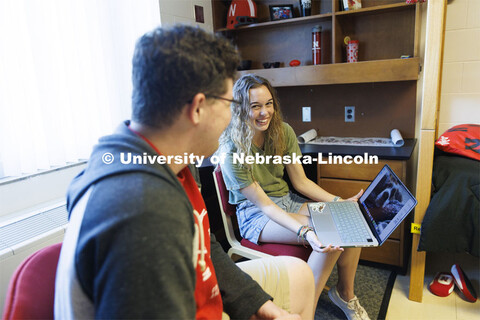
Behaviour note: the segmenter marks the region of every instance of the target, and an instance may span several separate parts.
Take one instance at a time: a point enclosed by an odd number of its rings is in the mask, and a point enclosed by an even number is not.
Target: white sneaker
[[[332,302],[342,310],[345,314],[348,320],[370,320],[369,316],[365,310],[360,304],[358,299],[355,295],[351,300],[347,302],[342,299],[339,294],[335,286],[328,291],[328,295]]]

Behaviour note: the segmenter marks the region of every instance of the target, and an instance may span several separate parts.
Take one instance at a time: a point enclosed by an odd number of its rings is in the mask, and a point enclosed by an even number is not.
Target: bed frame
[[[415,210],[414,223],[421,224],[430,201],[432,172],[433,168],[434,143],[437,135],[438,125],[438,121],[437,116],[440,105],[443,53],[445,29],[445,21],[447,5],[447,0],[428,0],[425,43],[424,69],[423,76],[421,106],[421,115],[417,125],[420,124],[419,143],[419,148],[417,164],[416,189],[416,196],[418,203]],[[410,276],[409,299],[415,301],[421,302],[422,300],[424,282],[425,262],[426,253],[417,251],[420,235],[418,234],[413,234],[412,244]]]

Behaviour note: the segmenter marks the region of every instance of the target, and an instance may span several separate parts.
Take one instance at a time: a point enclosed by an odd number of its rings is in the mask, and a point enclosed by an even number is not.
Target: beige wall
[[[160,8],[161,22],[162,26],[179,23],[184,23],[193,25],[197,25],[208,31],[213,31],[212,5],[210,0],[159,0]],[[205,23],[195,23],[194,8],[195,5],[202,6],[204,11],[204,17]]]
[[[445,131],[454,125],[468,123],[480,123],[480,0],[449,0],[447,9],[444,55],[442,86],[439,119],[438,135],[440,135]]]

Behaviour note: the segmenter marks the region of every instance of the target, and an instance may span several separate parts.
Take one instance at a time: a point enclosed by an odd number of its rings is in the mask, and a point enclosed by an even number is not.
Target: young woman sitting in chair
[[[309,244],[313,250],[307,261],[314,274],[317,301],[336,262],[338,270],[338,284],[329,290],[329,297],[346,315],[348,319],[370,319],[354,293],[354,280],[361,250],[360,248],[342,248],[320,243],[312,227],[306,204],[308,198],[315,201],[342,201],[339,197],[329,193],[307,178],[302,165],[297,163],[281,164],[273,163],[272,158],[266,163],[242,164],[238,159],[243,155],[257,155],[266,160],[269,156],[302,155],[294,131],[287,123],[283,122],[276,93],[269,82],[260,76],[249,74],[241,77],[235,84],[233,90],[233,98],[240,103],[231,103],[232,116],[230,124],[220,138],[220,146],[218,153],[226,153],[226,159],[222,166],[223,177],[229,193],[229,202],[237,206],[237,217],[241,235],[251,242],[280,243],[303,245]],[[307,199],[292,193],[283,178],[285,169],[296,191],[305,196]],[[358,194],[346,200],[356,202],[363,192],[362,190]]]

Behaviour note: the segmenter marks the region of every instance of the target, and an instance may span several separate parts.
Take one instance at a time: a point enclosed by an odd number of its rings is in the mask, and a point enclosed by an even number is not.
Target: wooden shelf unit
[[[235,33],[243,30],[255,29],[259,29],[272,27],[280,25],[289,25],[304,24],[308,23],[312,21],[329,21],[332,17],[332,13],[328,13],[326,14],[321,14],[304,17],[300,17],[291,19],[271,21],[259,23],[250,24],[250,25],[241,26],[235,29]],[[221,28],[216,30],[216,32],[227,32],[231,30],[225,28]]]
[[[252,70],[240,71],[240,75],[248,73],[255,73],[268,79],[277,90],[281,103],[285,121],[291,124],[296,133],[300,134],[311,128],[315,128],[319,135],[356,136],[361,137],[388,136],[392,128],[399,128],[405,138],[416,138],[415,128],[417,109],[417,83],[421,69],[419,50],[421,4],[406,4],[404,0],[362,0],[362,9],[341,12],[339,0],[312,0],[312,16],[298,18],[300,9],[298,0],[256,0],[258,23],[229,30],[225,29],[230,1],[212,0],[214,30],[231,39],[237,47],[243,59],[252,61]],[[362,253],[362,259],[393,265],[406,270],[411,236],[403,225],[385,245],[379,248],[370,248]],[[342,178],[349,170],[335,167],[339,176],[328,177],[323,170],[317,181],[331,192],[346,192],[346,185],[351,189],[344,196],[351,196],[368,183],[369,179],[354,178],[350,179]],[[293,4],[296,18],[270,22],[269,5]],[[322,65],[312,65],[312,27],[322,26]],[[346,36],[359,41],[359,63],[347,63],[344,40]],[[356,106],[356,123],[344,123],[344,106]],[[303,123],[301,116],[301,106],[311,106],[312,123]],[[410,170],[409,161],[401,161],[402,180]],[[280,68],[263,69],[263,62],[280,62]],[[302,63],[297,67],[290,67],[289,62],[294,59]],[[406,59],[400,59],[404,55],[412,56]]]
[[[273,86],[277,87],[288,86],[297,86],[316,85],[339,84],[374,82],[380,82],[418,80],[418,76],[420,64],[418,58],[411,58],[407,59],[395,59],[372,61],[367,61],[355,63],[343,63],[324,65],[291,67],[267,69],[257,69],[238,72],[241,75],[249,73],[254,73],[269,79]]]
[[[415,4],[406,4],[406,2],[400,2],[398,3],[394,3],[383,5],[377,5],[368,7],[364,7],[360,9],[348,11],[339,11],[335,12],[336,17],[337,16],[342,15],[360,15],[365,13],[376,12],[384,12],[402,10],[406,7],[410,7],[414,5]],[[366,5],[369,2],[365,2]]]
[[[299,2],[294,0],[279,1],[275,0],[256,1],[257,5],[258,23],[238,27],[232,31],[225,28],[228,9],[228,2],[213,0],[214,30],[234,40],[244,60],[252,60],[252,69],[262,69],[262,62],[281,62],[283,66],[288,67],[289,62],[294,59],[300,60],[302,66],[312,65],[311,50],[311,29],[319,24],[322,28],[322,64],[341,63],[346,62],[344,37],[348,36],[353,40],[360,40],[359,61],[369,61],[391,59],[395,60],[404,55],[415,56],[416,50],[416,17],[415,13],[418,8],[418,4],[406,4],[404,0],[362,0],[363,9],[348,11],[339,11],[339,0],[329,0],[313,1],[312,12],[311,16],[274,21],[269,21],[269,4],[293,4],[297,17],[300,11]],[[399,37],[396,33],[399,29],[404,35]],[[248,42],[243,41],[248,38]]]

